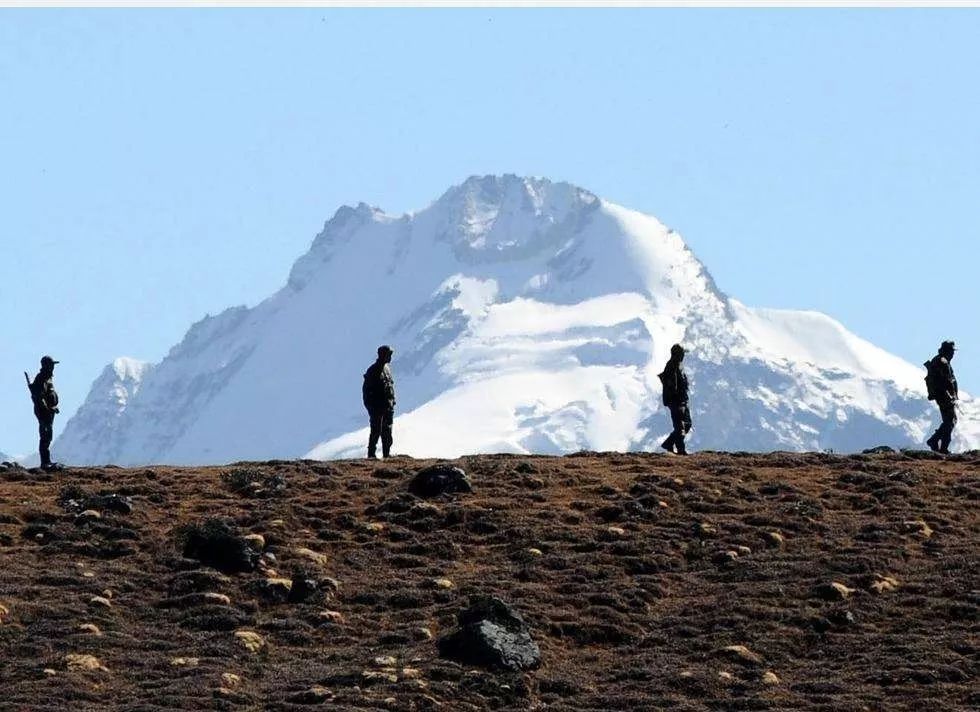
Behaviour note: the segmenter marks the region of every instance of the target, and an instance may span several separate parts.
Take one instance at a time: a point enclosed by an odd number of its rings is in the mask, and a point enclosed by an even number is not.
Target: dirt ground
[[[654,454],[585,453],[566,457],[477,456],[454,461],[471,477],[473,492],[422,500],[408,493],[409,480],[429,462],[400,457],[385,461],[239,463],[222,467],[83,468],[50,475],[0,471],[0,710],[310,709],[391,710],[707,710],[946,711],[980,709],[980,574],[980,453],[942,459],[923,453],[861,455],[704,453],[685,458]],[[542,652],[539,669],[510,673],[472,668],[438,657],[437,639],[451,631],[470,594],[496,594],[521,612]],[[261,534],[265,556],[252,572],[222,574],[182,555],[187,528],[214,516],[227,519],[242,534]],[[131,499],[131,513],[105,499],[96,514],[78,514],[87,496],[116,493]],[[290,602],[294,573],[314,580],[319,588],[307,600]]]

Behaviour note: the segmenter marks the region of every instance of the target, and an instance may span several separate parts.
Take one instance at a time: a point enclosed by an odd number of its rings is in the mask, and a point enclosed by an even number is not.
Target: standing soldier
[[[665,450],[686,456],[685,435],[691,430],[692,422],[688,403],[689,395],[689,381],[681,365],[686,351],[678,344],[671,346],[671,356],[663,371],[659,376],[663,385],[663,404],[669,408],[671,417],[673,430],[661,446]]]
[[[954,373],[950,363],[955,353],[955,345],[953,341],[943,341],[938,351],[938,354],[924,364],[927,370],[926,382],[929,400],[935,400],[939,408],[942,421],[935,433],[926,441],[931,450],[948,455],[952,431],[956,424],[956,402],[958,398],[958,388]]]
[[[39,424],[39,451],[41,468],[46,471],[61,469],[59,464],[51,462],[50,447],[53,437],[53,423],[55,415],[60,412],[58,406],[59,399],[52,382],[54,367],[59,362],[46,355],[40,359],[40,370],[31,383],[25,372],[34,407],[34,412]]]
[[[393,352],[389,346],[383,345],[377,349],[377,360],[365,371],[362,391],[363,401],[369,415],[370,423],[370,431],[368,447],[368,458],[377,458],[376,449],[379,436],[382,444],[382,455],[386,458],[390,457],[390,451],[393,440],[392,435],[392,424],[395,402],[394,382],[389,365]]]

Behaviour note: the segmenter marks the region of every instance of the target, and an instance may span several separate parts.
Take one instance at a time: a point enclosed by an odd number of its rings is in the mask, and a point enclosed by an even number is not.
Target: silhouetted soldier
[[[40,359],[40,370],[29,386],[34,408],[34,412],[39,424],[39,451],[41,468],[47,471],[61,468],[59,464],[51,462],[50,447],[53,436],[53,423],[55,415],[60,412],[58,406],[59,399],[52,382],[54,367],[59,362],[46,355]]]
[[[393,352],[389,346],[383,345],[377,349],[378,359],[365,371],[362,392],[364,404],[369,414],[370,422],[370,431],[368,447],[368,458],[377,458],[376,449],[379,436],[381,440],[383,457],[389,457],[392,443],[392,424],[395,402],[394,382],[389,365]]]
[[[672,422],[673,430],[661,446],[665,450],[683,455],[687,454],[685,446],[685,435],[690,431],[692,424],[688,402],[689,396],[689,386],[688,379],[681,365],[685,354],[684,349],[678,344],[671,346],[671,356],[663,371],[659,376],[663,385],[663,404],[669,408]]]
[[[955,344],[951,341],[943,341],[938,351],[938,354],[924,364],[927,369],[926,381],[929,400],[935,400],[939,408],[942,420],[941,424],[935,432],[926,442],[933,451],[948,454],[953,429],[956,424],[956,402],[958,398],[958,386],[950,362],[955,354]]]

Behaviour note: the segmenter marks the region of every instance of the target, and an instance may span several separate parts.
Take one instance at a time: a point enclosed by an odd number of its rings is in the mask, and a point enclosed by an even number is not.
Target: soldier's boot
[[[673,432],[661,443],[660,447],[666,451],[673,453],[674,449],[675,436]]]
[[[932,451],[936,452],[940,452],[938,432],[932,435],[926,442],[926,443]]]

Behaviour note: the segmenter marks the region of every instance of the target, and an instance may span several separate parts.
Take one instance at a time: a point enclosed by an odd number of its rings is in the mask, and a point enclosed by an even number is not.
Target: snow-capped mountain
[[[105,370],[55,446],[56,458],[70,463],[208,463],[247,459],[362,456],[365,450],[366,416],[360,401],[361,376],[381,342],[393,345],[398,400],[394,450],[420,456],[455,456],[463,453],[654,449],[669,429],[657,377],[674,342],[686,344],[693,391],[692,447],[733,450],[826,449],[850,451],[878,444],[919,446],[936,423],[935,407],[924,398],[923,370],[883,351],[819,313],[750,308],[723,294],[680,236],[649,216],[615,205],[573,185],[507,175],[470,178],[418,213],[394,216],[364,204],[341,207],[294,266],[285,287],[254,308],[236,307],[197,323],[163,361],[153,366],[121,358]],[[965,397],[954,447],[980,447],[980,406]]]
[[[1,451],[0,452],[0,462],[12,462],[13,458],[5,453]]]

